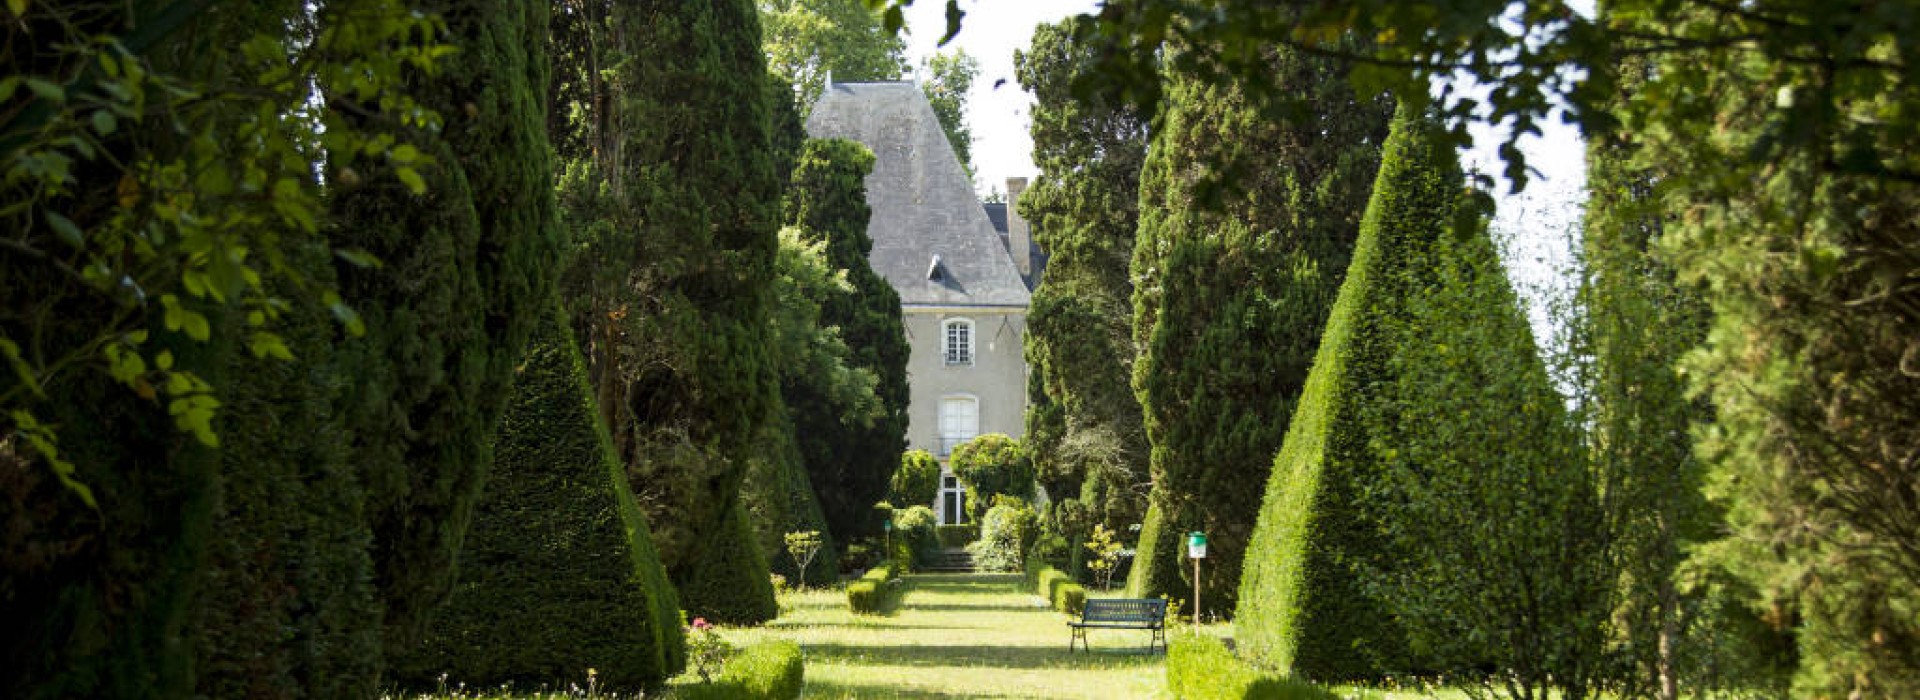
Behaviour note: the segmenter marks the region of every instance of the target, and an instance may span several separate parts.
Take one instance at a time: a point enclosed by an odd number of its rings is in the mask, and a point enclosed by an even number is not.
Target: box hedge
[[[755,625],[774,619],[779,612],[765,555],[761,551],[743,504],[737,502],[704,550],[704,555],[696,561],[689,582],[680,588],[684,606],[690,617],[703,617],[713,622],[737,625]]]
[[[1039,566],[1028,569],[1028,581],[1034,588],[1036,593],[1048,601],[1049,605],[1056,610],[1069,614],[1078,614],[1084,606],[1087,595],[1084,587],[1077,583],[1067,574],[1052,566]]]
[[[686,700],[792,700],[800,696],[804,683],[804,658],[798,643],[782,640],[770,640],[749,645],[741,649],[723,665],[719,674],[711,683],[695,683],[679,686],[670,697]]]
[[[669,678],[684,664],[677,597],[652,546],[647,524],[638,509],[592,400],[583,361],[557,311],[541,328],[518,373],[514,395],[500,425],[496,466],[474,515],[462,557],[461,576],[449,601],[434,614],[421,644],[392,660],[393,680],[414,687],[433,688],[442,676],[478,688],[511,683],[519,687],[565,686],[593,667],[605,689],[639,689]]]
[[[938,525],[936,529],[938,541],[943,548],[961,548],[976,541],[980,538],[981,530],[979,524],[949,524],[947,525]]]
[[[848,603],[851,611],[858,614],[880,614],[886,612],[893,602],[891,599],[897,590],[896,573],[890,565],[883,565],[869,570],[858,579],[847,586]]]
[[[1260,671],[1235,656],[1218,638],[1202,634],[1184,633],[1174,635],[1170,642],[1166,663],[1167,686],[1171,694],[1179,700],[1337,700],[1339,696],[1321,687]]]

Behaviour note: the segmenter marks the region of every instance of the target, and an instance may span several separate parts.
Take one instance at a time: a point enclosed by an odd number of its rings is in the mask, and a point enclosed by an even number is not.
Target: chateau
[[[953,448],[984,432],[1022,436],[1026,403],[1027,370],[1022,350],[1031,289],[1038,281],[1045,258],[1033,249],[1030,228],[1010,204],[982,205],[922,90],[912,82],[830,83],[808,118],[807,131],[814,138],[844,138],[865,144],[875,155],[875,166],[866,181],[872,241],[871,264],[898,292],[911,349],[908,370],[911,392],[908,447],[933,452],[943,464],[940,495],[933,506],[942,524],[964,522],[964,492],[946,465]],[[1016,201],[1027,181],[1017,178],[1008,180],[1008,201]]]

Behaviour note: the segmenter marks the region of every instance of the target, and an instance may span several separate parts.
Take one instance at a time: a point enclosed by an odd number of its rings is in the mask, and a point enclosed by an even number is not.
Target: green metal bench
[[[1083,647],[1091,651],[1086,635],[1087,629],[1141,629],[1150,631],[1149,652],[1153,651],[1156,645],[1163,653],[1166,649],[1166,642],[1164,624],[1167,600],[1163,599],[1136,599],[1090,598],[1085,601],[1079,621],[1068,621],[1072,632],[1070,651]]]

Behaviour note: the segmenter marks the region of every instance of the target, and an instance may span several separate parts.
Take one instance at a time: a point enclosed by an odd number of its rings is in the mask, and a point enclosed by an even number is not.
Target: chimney
[[[1026,177],[1008,177],[1006,183],[1007,219],[1010,251],[1016,266],[1022,277],[1030,280],[1032,276],[1032,240],[1029,224],[1020,214],[1018,210],[1019,198],[1029,184]]]

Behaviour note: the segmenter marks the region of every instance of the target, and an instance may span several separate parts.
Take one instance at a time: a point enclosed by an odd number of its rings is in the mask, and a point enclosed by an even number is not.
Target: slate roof
[[[894,286],[905,306],[1029,306],[1030,293],[979,200],[922,91],[911,82],[831,83],[814,107],[806,125],[809,135],[818,138],[846,138],[864,143],[876,156],[874,169],[866,180],[871,216],[869,232],[874,244],[870,257],[872,266]]]

